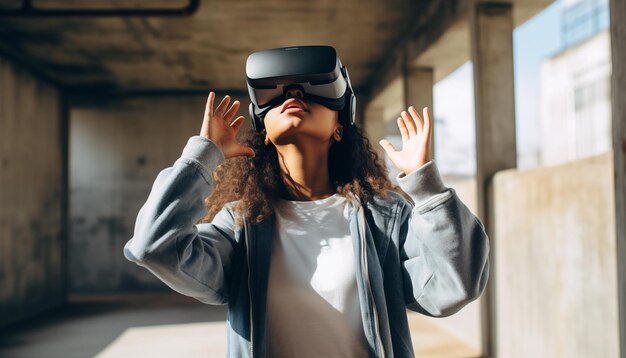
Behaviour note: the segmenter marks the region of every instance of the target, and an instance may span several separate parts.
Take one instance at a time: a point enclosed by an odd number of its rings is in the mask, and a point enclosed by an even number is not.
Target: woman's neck
[[[309,146],[301,146],[293,144],[282,145],[277,146],[278,156],[282,179],[286,189],[289,200],[316,200],[325,198],[333,195],[335,191],[330,184],[328,168],[328,149],[320,151],[319,147],[313,148]]]

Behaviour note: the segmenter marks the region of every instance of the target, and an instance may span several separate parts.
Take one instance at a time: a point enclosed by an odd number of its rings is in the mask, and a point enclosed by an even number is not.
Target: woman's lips
[[[305,111],[306,111],[306,107],[304,103],[300,100],[296,98],[288,98],[283,104],[281,112],[285,112],[288,109],[295,108],[297,107]]]
[[[305,110],[299,107],[290,107],[286,109],[285,109],[283,113],[290,113],[305,112]]]

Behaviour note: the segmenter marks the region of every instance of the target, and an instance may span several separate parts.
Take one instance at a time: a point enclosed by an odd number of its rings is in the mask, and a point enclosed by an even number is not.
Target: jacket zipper
[[[250,262],[249,258],[250,256],[249,252],[250,248],[248,238],[248,227],[246,222],[244,218],[244,233],[246,244],[246,254],[248,262],[248,281],[249,301],[249,305],[250,327],[250,357],[252,358],[254,357],[253,348],[254,331],[253,330],[254,325],[253,324],[253,315],[252,308],[253,308],[251,292],[250,277]]]
[[[379,321],[376,306],[376,304],[372,290],[369,278],[367,255],[366,231],[365,224],[365,217],[363,212],[363,208],[361,208],[362,228],[362,247],[363,245],[362,253],[365,258],[361,261],[365,263],[365,277],[374,309],[375,326],[376,330],[376,336],[377,342],[381,350],[382,358],[386,357],[385,351],[380,336],[379,325]]]

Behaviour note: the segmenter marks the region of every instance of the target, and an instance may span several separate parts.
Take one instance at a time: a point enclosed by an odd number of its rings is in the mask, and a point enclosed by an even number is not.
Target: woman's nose
[[[296,97],[303,98],[303,91],[300,89],[296,88],[292,88],[292,89],[287,90],[286,95],[287,100],[289,98]]]

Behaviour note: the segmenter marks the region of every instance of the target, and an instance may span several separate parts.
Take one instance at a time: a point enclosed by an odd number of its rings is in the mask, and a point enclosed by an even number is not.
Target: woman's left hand
[[[398,117],[397,122],[402,138],[402,151],[397,151],[391,143],[387,139],[382,139],[379,143],[384,149],[396,167],[407,175],[430,161],[430,148],[432,123],[428,107],[424,107],[423,112],[423,119],[419,115],[416,109],[411,105],[407,111],[402,111],[400,117]]]

